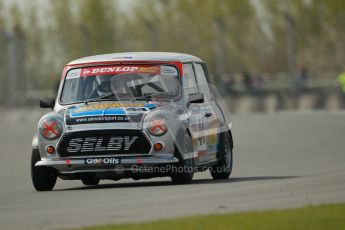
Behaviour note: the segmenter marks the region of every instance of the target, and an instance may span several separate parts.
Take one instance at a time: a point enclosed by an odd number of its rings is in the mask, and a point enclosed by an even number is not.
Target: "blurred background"
[[[345,118],[345,0],[0,0],[0,131],[0,229],[58,229],[100,224],[146,221],[193,215],[291,208],[312,205],[345,202],[345,144],[344,140]],[[98,187],[82,187],[80,181],[59,181],[54,193],[35,193],[31,183],[29,166],[32,134],[37,131],[37,123],[42,114],[50,111],[39,108],[39,97],[55,97],[57,88],[64,65],[70,61],[84,56],[126,51],[167,51],[193,54],[207,62],[214,86],[232,113],[234,144],[234,169],[230,180],[213,182],[208,172],[198,173],[191,185],[170,186],[170,178],[161,178],[134,182],[129,180],[104,182]],[[343,209],[331,209],[308,215],[300,215],[296,211],[289,219],[282,216],[269,221],[263,217],[263,222],[273,224],[283,220],[305,229],[315,229],[307,223],[316,223],[319,228],[335,229],[337,217],[344,219]],[[198,227],[231,226],[221,219],[215,226],[193,218],[188,224],[196,223]],[[236,218],[244,227],[251,223],[258,226],[254,218]],[[231,115],[225,110],[225,116]]]
[[[54,96],[64,65],[72,60],[85,56],[116,52],[139,51],[165,51],[189,53],[200,57],[207,62],[215,86],[223,96],[234,113],[260,112],[271,112],[283,110],[305,110],[318,109],[337,110],[345,107],[345,0],[291,0],[287,1],[273,0],[108,0],[0,0],[0,107],[20,107],[37,105],[39,97]]]

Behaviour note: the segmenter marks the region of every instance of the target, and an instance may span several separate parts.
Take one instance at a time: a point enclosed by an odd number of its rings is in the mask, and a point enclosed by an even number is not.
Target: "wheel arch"
[[[186,159],[188,159],[188,155],[182,153],[186,152],[186,151],[190,153],[188,154],[193,154],[193,142],[192,138],[191,133],[188,128],[186,128],[180,127],[177,131],[176,133],[174,147],[175,145],[175,153],[173,154],[179,154],[180,157],[185,160]],[[191,147],[190,152],[186,149],[183,149],[184,145],[185,137],[185,133],[187,133],[190,138],[191,143]],[[193,155],[192,157],[194,157]]]
[[[230,129],[227,131],[230,137],[231,144],[230,142],[231,146],[231,148],[232,150],[234,146],[233,142],[233,138],[231,130]]]
[[[32,149],[39,149],[39,145],[38,136],[37,132],[35,132],[32,139]]]

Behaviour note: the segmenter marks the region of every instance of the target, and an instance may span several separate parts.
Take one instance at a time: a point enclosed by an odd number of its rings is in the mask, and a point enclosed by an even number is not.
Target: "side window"
[[[199,91],[203,93],[205,98],[205,101],[211,101],[212,99],[212,95],[209,86],[209,84],[206,77],[204,69],[201,64],[194,64],[195,68],[196,75]]]
[[[194,93],[198,93],[198,90],[196,82],[193,68],[192,64],[184,64],[183,67],[183,86],[186,97],[187,96],[190,94]]]

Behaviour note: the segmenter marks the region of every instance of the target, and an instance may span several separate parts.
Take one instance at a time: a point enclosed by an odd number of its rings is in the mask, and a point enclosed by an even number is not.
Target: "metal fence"
[[[328,72],[326,73],[314,75],[314,74],[305,79],[298,80],[298,78],[292,78],[289,73],[281,73],[273,75],[271,74],[261,74],[251,77],[251,83],[246,83],[243,74],[239,73],[233,74],[225,74],[220,77],[221,83],[217,86],[221,88],[223,93],[239,92],[258,91],[266,92],[279,91],[301,91],[321,89],[326,90],[332,90],[339,87],[339,83],[337,81],[337,73]]]

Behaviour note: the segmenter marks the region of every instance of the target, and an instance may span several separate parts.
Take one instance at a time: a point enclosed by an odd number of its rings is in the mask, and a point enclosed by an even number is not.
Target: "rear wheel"
[[[99,184],[100,180],[100,179],[95,177],[95,175],[86,175],[84,176],[83,176],[81,180],[84,185],[90,186],[94,186]]]
[[[32,151],[31,164],[31,173],[32,181],[33,185],[37,191],[51,191],[54,187],[56,183],[57,178],[57,174],[55,169],[47,167],[39,166],[40,167],[35,167],[36,163],[41,160],[40,154],[38,149],[33,149]]]
[[[186,132],[184,139],[183,144],[181,144],[180,148],[175,147],[175,156],[179,158],[179,162],[176,166],[178,167],[174,167],[171,177],[173,185],[174,184],[187,184],[191,182],[193,178],[194,172],[193,170],[194,164],[193,158],[185,159],[182,158],[182,154],[180,154],[180,150],[186,153],[192,153],[193,151],[193,147],[191,138]]]
[[[231,141],[232,141],[230,136],[229,133],[223,133],[221,137],[221,145],[219,154],[218,158],[219,158],[217,165],[213,167],[210,169],[211,173],[212,176],[214,180],[227,179],[230,175],[232,171],[233,157],[232,152]]]

